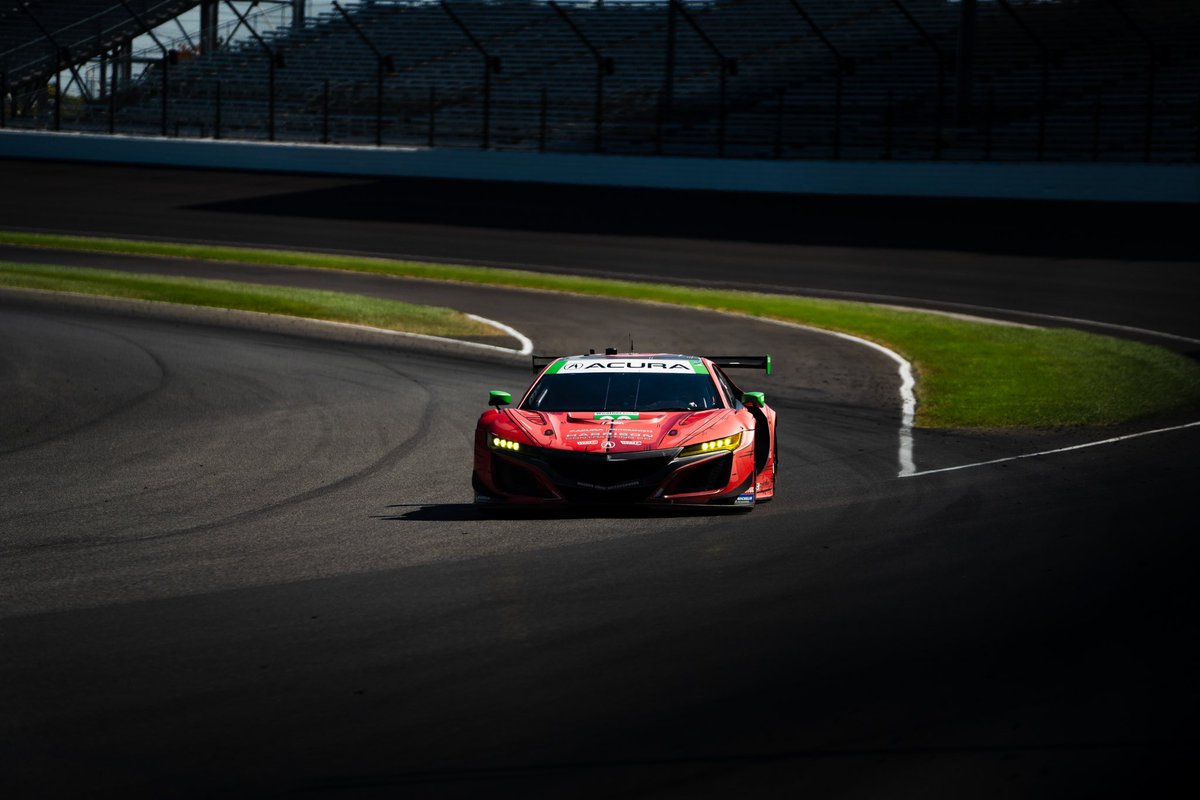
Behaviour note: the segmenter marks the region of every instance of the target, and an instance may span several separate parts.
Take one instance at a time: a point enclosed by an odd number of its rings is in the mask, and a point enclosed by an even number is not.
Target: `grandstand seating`
[[[57,71],[61,62],[55,47],[66,49],[70,63],[80,63],[132,40],[140,31],[139,23],[118,0],[0,0],[0,66],[4,69],[9,86],[17,88],[40,81],[44,82]],[[129,8],[147,25],[152,28],[198,5],[200,0],[127,0]]]
[[[980,1],[971,103],[957,107],[953,64],[947,65],[940,93],[938,56],[892,0],[800,0],[799,4],[841,55],[853,60],[853,73],[845,72],[789,0],[687,0],[685,13],[724,56],[737,59],[736,75],[726,74],[724,114],[719,103],[722,67],[714,51],[682,17],[675,16],[674,77],[667,103],[665,75],[670,14],[666,0],[588,2],[562,0],[559,5],[616,69],[604,77],[602,147],[608,152],[801,158],[1112,159],[1196,159],[1200,94],[1200,4],[1186,0],[1145,0],[1127,6],[1136,30],[1105,0],[1010,3],[1046,51],[995,2]],[[450,7],[502,69],[485,76],[485,59],[438,2],[427,0],[364,0],[346,6],[377,49],[390,57],[395,70],[383,76],[382,139],[398,144],[477,147],[484,143],[484,83],[489,81],[488,147],[588,151],[596,146],[594,109],[596,62],[570,28],[542,0],[449,0]],[[364,143],[375,141],[377,58],[340,14],[327,11],[298,29],[280,29],[265,36],[269,49],[283,55],[274,70],[274,129],[278,139]],[[170,67],[169,131],[204,136],[266,137],[270,59],[256,40]],[[151,66],[136,89],[121,98],[114,126],[124,131],[157,131],[162,118],[161,75]],[[904,0],[904,5],[942,52],[953,55],[958,47],[959,6],[946,0]],[[101,128],[108,124],[106,105],[83,111],[76,125]],[[76,8],[110,6],[113,0],[72,0]],[[1151,53],[1154,57],[1154,103],[1147,115]],[[10,20],[12,0],[0,0],[0,20]],[[164,10],[169,2],[135,1]],[[1043,72],[1048,92],[1041,104]]]

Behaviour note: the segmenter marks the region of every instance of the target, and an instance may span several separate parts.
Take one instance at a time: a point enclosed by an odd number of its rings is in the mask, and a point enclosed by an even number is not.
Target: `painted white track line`
[[[502,331],[517,340],[521,345],[520,349],[516,351],[518,355],[531,355],[533,350],[533,341],[527,337],[508,325],[472,314],[465,314],[469,318]],[[505,348],[492,345],[480,345],[482,346],[512,352],[510,348]]]
[[[908,473],[901,472],[898,477],[917,477],[934,474],[957,471],[990,465],[1090,448],[1148,436],[1181,430],[1200,426],[1200,421],[1180,425],[1129,434],[1097,441],[1054,449],[962,465]]]
[[[513,338],[519,343],[521,349],[448,337],[385,329],[352,323],[250,311],[78,293],[8,287],[0,287],[0,295],[77,308],[112,310],[163,319],[247,328],[269,332],[295,332],[306,330],[310,336],[319,331],[344,331],[365,336],[376,342],[407,340],[463,350],[485,351],[516,357],[532,354],[533,344],[529,338],[508,325],[471,314],[466,316]]]
[[[1142,437],[1181,430],[1200,426],[1200,421],[1119,436],[1082,444],[980,462],[928,470],[918,471],[915,464],[913,434],[916,405],[914,390],[915,382],[910,363],[896,352],[874,342],[852,335],[780,320],[733,313],[734,316],[742,316],[778,325],[812,331],[854,342],[871,348],[886,355],[897,363],[901,380],[902,418],[899,434],[899,467],[898,478],[917,477],[955,471],[1090,448]],[[1159,333],[1163,337],[1192,341],[1185,338]],[[1123,326],[1108,326],[1118,328]]]
[[[787,321],[730,312],[724,312],[734,316],[738,316],[782,326],[813,332],[838,338],[865,346],[883,354],[896,363],[901,382],[900,391],[902,410],[898,449],[899,477],[905,477],[917,474],[914,458],[914,446],[913,431],[917,401],[914,393],[915,383],[911,363],[894,351],[875,342],[857,336]]]
[[[975,304],[927,299],[895,295],[876,295],[864,293],[811,289],[764,286],[761,291],[774,291],[778,293],[794,293],[799,295],[819,298],[840,299],[878,305],[889,305],[895,308],[926,313],[954,313],[941,311],[929,306],[939,306],[961,309],[974,319],[995,322],[1003,322],[984,315],[995,314],[1024,317],[1029,319],[1124,332],[1200,346],[1200,339],[1172,333],[1133,326],[1081,318]]]
[[[1091,327],[1135,334],[1196,345],[1200,345],[1200,339],[1140,327],[1058,315],[960,303],[941,303],[975,311],[1027,317],[1038,320],[1063,323],[1073,326]],[[930,313],[949,313],[913,305],[890,306],[899,309]],[[976,320],[986,321],[1003,324],[1004,321],[973,314],[968,316]],[[931,302],[912,299],[914,303]],[[1012,323],[1019,325],[1023,323]]]

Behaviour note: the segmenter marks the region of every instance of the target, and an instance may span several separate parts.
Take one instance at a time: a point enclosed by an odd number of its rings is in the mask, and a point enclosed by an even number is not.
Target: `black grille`
[[[576,487],[560,487],[561,492],[567,500],[573,503],[588,504],[628,504],[639,503],[647,501],[655,491],[654,486],[650,485],[628,489],[610,490],[591,489]]]
[[[585,489],[618,490],[645,485],[656,485],[665,477],[672,457],[657,455],[633,458],[595,454],[583,454],[550,452],[543,455],[557,482],[578,485]]]

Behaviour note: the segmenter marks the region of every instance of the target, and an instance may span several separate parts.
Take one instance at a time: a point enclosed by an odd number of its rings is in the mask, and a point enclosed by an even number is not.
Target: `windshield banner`
[[[603,359],[575,359],[566,361],[556,372],[560,374],[598,374],[614,372],[626,372],[664,374],[686,374],[706,372],[701,362],[673,359],[614,359],[607,358]]]

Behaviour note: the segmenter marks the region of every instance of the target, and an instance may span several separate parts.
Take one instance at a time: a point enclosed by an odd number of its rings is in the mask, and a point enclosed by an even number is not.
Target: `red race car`
[[[505,506],[549,506],[571,504],[616,504],[711,505],[747,510],[774,496],[777,470],[776,413],[766,403],[762,392],[743,392],[725,373],[730,368],[757,368],[771,374],[771,356],[740,357],[657,354],[619,354],[611,347],[603,354],[556,357],[534,356],[534,367],[541,372],[515,408],[508,392],[491,391],[488,410],[481,415],[475,433],[473,483],[476,505],[483,511]]]

